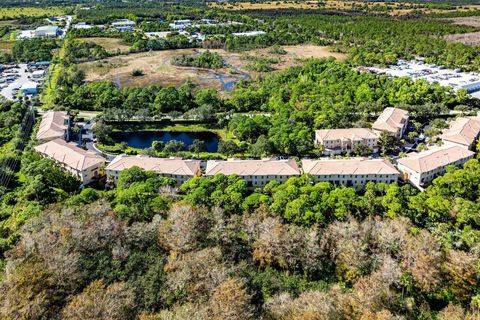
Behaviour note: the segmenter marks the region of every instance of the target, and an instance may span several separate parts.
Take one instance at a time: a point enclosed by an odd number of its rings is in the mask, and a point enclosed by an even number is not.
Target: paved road
[[[89,150],[94,152],[101,156],[106,158],[108,162],[111,162],[116,156],[117,155],[108,154],[98,149],[93,142],[87,142],[86,144],[86,148]]]

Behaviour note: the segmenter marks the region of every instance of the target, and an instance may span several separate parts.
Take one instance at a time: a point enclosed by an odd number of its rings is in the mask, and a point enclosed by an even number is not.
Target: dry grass
[[[3,53],[10,53],[14,43],[10,41],[6,41],[0,40],[0,52]]]
[[[12,18],[13,19],[26,16],[29,17],[52,16],[64,15],[68,7],[59,7],[56,6],[52,7],[10,7],[0,8],[0,19]]]
[[[467,17],[446,18],[442,20],[448,21],[454,24],[459,25],[465,25],[475,27],[480,27],[480,16],[471,16]]]
[[[467,33],[461,34],[456,34],[448,35],[444,38],[448,41],[462,43],[468,45],[480,45],[480,31],[478,32]]]
[[[232,4],[226,3],[221,4],[212,2],[208,3],[212,7],[217,7],[228,10],[261,10],[284,9],[316,9],[339,10],[351,10],[359,6],[367,6],[371,9],[376,6],[383,5],[386,3],[378,2],[369,2],[349,0],[325,0],[322,5],[319,5],[317,1],[305,1],[301,2],[285,1],[272,1],[268,3],[255,3],[245,2]],[[387,13],[393,16],[399,16],[408,14],[415,10],[420,11],[426,14],[431,13],[436,13],[449,12],[453,10],[430,9],[425,8],[418,4],[410,3],[389,2],[388,5],[389,9]],[[467,6],[457,6],[454,10],[461,11],[466,11],[479,9],[480,5],[469,5]]]
[[[178,86],[189,80],[201,88],[215,88],[220,90],[222,86],[221,76],[226,83],[242,76],[236,70],[249,75],[253,78],[258,77],[257,73],[249,71],[244,67],[250,62],[240,59],[244,54],[257,55],[267,54],[270,49],[266,48],[243,53],[231,53],[220,49],[210,50],[219,53],[227,64],[234,68],[228,67],[216,71],[196,68],[173,66],[170,61],[172,57],[184,54],[191,54],[205,51],[205,49],[188,49],[172,50],[138,53],[104,59],[99,61],[82,63],[78,66],[85,71],[87,81],[110,80],[121,86],[168,85]],[[303,45],[299,46],[284,46],[287,54],[279,56],[280,62],[272,66],[278,71],[296,65],[301,64],[303,59],[314,57],[318,58],[331,56],[341,60],[346,59],[343,54],[329,52],[328,47],[323,47],[311,45]],[[131,72],[135,69],[141,69],[145,75],[138,77],[132,77]]]
[[[119,51],[123,53],[128,51],[130,47],[129,46],[129,45],[124,44],[121,38],[96,37],[91,37],[93,38],[79,38],[78,40],[86,42],[93,42],[103,47],[106,51],[111,52],[115,52]]]

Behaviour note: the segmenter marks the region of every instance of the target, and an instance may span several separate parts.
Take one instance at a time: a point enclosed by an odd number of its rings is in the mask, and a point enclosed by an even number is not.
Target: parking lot
[[[20,90],[25,89],[23,94],[28,95],[35,95],[37,92],[35,85],[39,86],[43,83],[46,73],[46,69],[48,68],[48,64],[44,63],[34,63],[26,64],[10,64],[2,66],[0,77],[0,94],[7,99],[11,100],[18,96]]]

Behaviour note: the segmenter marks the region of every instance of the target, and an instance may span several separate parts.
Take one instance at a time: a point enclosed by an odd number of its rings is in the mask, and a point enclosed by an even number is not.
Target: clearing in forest
[[[461,17],[447,18],[441,20],[452,22],[451,23],[458,25],[463,25],[475,27],[480,27],[480,16],[469,16],[465,17]]]
[[[480,45],[480,31],[476,31],[478,32],[465,33],[461,34],[453,34],[445,36],[445,39],[448,41],[462,43],[468,45]]]
[[[110,52],[115,53],[119,51],[123,53],[128,52],[130,47],[129,45],[124,44],[122,39],[120,38],[98,37],[91,37],[89,38],[78,38],[78,40],[85,42],[92,42],[97,44],[101,46],[108,52]]]
[[[157,51],[137,53],[112,57],[96,61],[82,63],[78,66],[86,72],[86,81],[110,80],[122,87],[131,86],[160,85],[164,86],[173,85],[178,86],[189,80],[201,88],[214,88],[225,91],[231,90],[237,80],[257,77],[258,73],[246,69],[249,62],[241,58],[246,55],[255,56],[267,55],[276,57],[279,62],[272,65],[273,70],[281,70],[296,65],[301,64],[303,59],[312,58],[333,57],[339,60],[345,59],[345,55],[329,51],[328,47],[309,45],[299,45],[297,46],[284,46],[285,54],[277,55],[269,53],[272,48],[267,48],[238,53],[232,53],[221,49],[209,50],[220,54],[226,63],[226,68],[212,70],[190,67],[180,67],[171,64],[171,58],[184,54],[193,54],[203,52],[207,49],[185,49]],[[132,71],[139,68],[143,72],[142,76],[132,76]]]

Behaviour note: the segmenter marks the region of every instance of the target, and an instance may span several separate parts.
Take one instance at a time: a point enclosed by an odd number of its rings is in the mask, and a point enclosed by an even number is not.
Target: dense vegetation
[[[406,318],[451,319],[455,316],[474,313],[477,307],[478,257],[475,252],[478,241],[475,207],[479,199],[480,163],[473,159],[462,169],[451,169],[423,193],[417,193],[407,186],[369,184],[362,195],[349,188],[334,188],[327,183],[309,184],[309,177],[293,178],[283,185],[273,182],[251,194],[242,178],[221,176],[194,178],[175,191],[169,180],[135,168],[123,171],[116,190],[105,192],[86,189],[63,204],[51,207],[23,226],[19,243],[8,253],[6,275],[1,287],[4,297],[0,303],[0,313],[5,319],[21,315],[29,318],[100,319],[107,313],[112,320],[130,318],[140,314],[141,319],[185,319],[195,313],[195,319],[252,319],[264,316],[270,319],[290,319],[293,315],[303,317],[314,314],[321,318],[388,319]]]
[[[52,57],[53,52],[52,51],[57,48],[57,44],[55,40],[51,39],[34,38],[27,40],[16,41],[12,49],[12,55],[14,59],[20,62],[45,61],[50,61]]]
[[[78,62],[86,60],[100,59],[108,56],[107,51],[101,46],[93,42],[73,40],[74,41],[67,41],[65,45],[65,62],[69,63]]]
[[[180,66],[185,66],[203,68],[213,69],[217,69],[222,68],[224,64],[223,60],[219,54],[211,51],[206,51],[196,55],[183,55],[172,58],[172,64]]]
[[[21,161],[16,172],[0,172],[12,177],[10,185],[0,190],[0,300],[0,319],[276,319],[440,319],[476,319],[480,309],[479,255],[480,163],[476,158],[460,168],[450,168],[422,193],[408,185],[369,183],[363,191],[316,182],[306,175],[252,190],[239,176],[196,177],[177,187],[170,179],[136,168],[122,171],[116,188],[106,189],[102,183],[79,191],[79,181],[51,161],[33,152],[33,138],[22,153],[11,151],[28,104],[23,101],[0,102],[0,165],[13,160]],[[367,127],[385,107],[396,106],[409,110],[413,127],[419,128],[428,123],[425,136],[434,135],[447,125],[442,118],[452,110],[477,111],[478,101],[459,91],[405,78],[392,79],[354,69],[357,65],[388,64],[401,57],[425,56],[429,61],[471,70],[479,68],[478,48],[444,42],[443,35],[474,30],[469,27],[453,25],[427,17],[388,18],[381,16],[349,16],[290,11],[229,13],[204,7],[201,3],[104,2],[89,10],[76,10],[78,21],[107,24],[118,18],[132,18],[143,31],[164,31],[172,20],[211,18],[222,22],[239,21],[243,24],[191,27],[187,32],[202,32],[210,38],[202,46],[240,51],[279,44],[324,43],[348,55],[347,61],[309,60],[304,65],[271,73],[278,57],[243,55],[252,70],[262,73],[255,81],[240,81],[232,93],[220,96],[214,89],[200,90],[188,82],[178,87],[168,86],[119,87],[111,81],[85,82],[85,76],[76,63],[105,57],[109,54],[95,42],[75,39],[102,36],[117,37],[130,46],[130,52],[197,47],[201,44],[175,32],[164,39],[148,39],[140,32],[104,32],[99,28],[72,31],[65,40],[39,39],[16,41],[11,56],[7,53],[4,60],[29,61],[49,60],[55,55],[48,92],[49,107],[72,111],[83,110],[101,112],[94,130],[98,141],[109,144],[114,125],[179,120],[220,131],[228,138],[220,142],[217,156],[316,156],[321,152],[313,146],[313,131],[318,128]],[[205,143],[196,140],[187,153],[184,143],[173,141],[166,144],[156,141],[146,153],[158,156],[185,154],[192,156],[205,151]],[[220,68],[224,65],[220,55],[207,51],[199,55],[176,57],[175,64],[204,68]],[[263,29],[268,34],[255,37],[233,37],[229,33]],[[276,46],[268,53],[279,55],[286,53]]]

